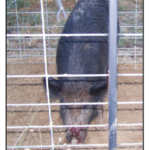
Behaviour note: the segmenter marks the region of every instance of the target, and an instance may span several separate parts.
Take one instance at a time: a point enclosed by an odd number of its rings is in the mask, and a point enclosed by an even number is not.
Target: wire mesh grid
[[[21,2],[20,3],[13,1],[8,1],[7,10],[7,29],[8,33],[14,33],[23,34],[28,33],[33,34],[38,33],[42,33],[41,15],[40,8],[40,1],[31,2],[33,1]],[[9,37],[7,47],[7,57],[14,58],[20,58],[18,61],[13,63],[22,63],[22,58],[31,57],[43,57],[43,52],[42,37],[34,37]],[[142,17],[143,19],[142,6],[141,1],[131,5],[128,9],[127,6],[131,1],[128,1],[121,4],[118,9],[118,14],[120,22],[120,33],[142,33],[143,25]],[[46,34],[57,33],[61,33],[66,21],[66,17],[69,16],[71,9],[75,6],[75,2],[63,1],[66,6],[65,10],[65,14],[63,13],[59,13],[59,7],[57,5],[57,1],[43,1],[44,8],[45,26],[44,26]],[[142,67],[137,64],[142,63],[143,50],[142,41],[143,41],[142,37],[137,37],[136,35],[133,37],[120,37],[118,49],[118,63],[134,63],[134,68],[138,69]],[[46,40],[47,58],[49,56],[48,63],[54,63],[51,58],[55,57],[55,53],[57,46],[59,38],[58,36],[56,37],[47,37]],[[36,3],[36,7],[32,6]],[[33,9],[31,12],[31,7]],[[44,63],[43,61],[39,63]],[[18,10],[17,7],[17,3],[18,5]]]
[[[22,149],[48,149],[52,148],[59,149],[70,149],[74,148],[81,149],[95,148],[97,149],[104,148],[108,149],[108,122],[107,118],[108,112],[108,107],[107,96],[105,103],[98,103],[99,106],[104,105],[104,117],[101,117],[101,110],[100,113],[100,121],[96,121],[91,125],[86,125],[89,129],[89,136],[85,144],[79,145],[67,145],[65,138],[65,127],[62,123],[59,114],[59,106],[61,105],[58,100],[54,102],[46,101],[46,96],[40,79],[44,76],[47,77],[52,76],[56,77],[61,76],[68,76],[66,75],[56,75],[56,63],[55,58],[57,45],[67,18],[74,7],[77,1],[43,0],[38,0],[34,1],[30,0],[25,1],[21,0],[7,0],[7,34],[9,34],[7,37],[7,95],[7,137],[8,149],[13,149],[17,148]],[[142,35],[143,25],[143,0],[137,1],[128,0],[127,2],[118,1],[118,14],[120,25],[120,37],[118,45],[118,53],[117,57],[118,63],[118,94],[117,113],[118,117],[117,132],[117,146],[121,149],[125,147],[130,148],[142,149],[142,100],[142,81],[143,45],[142,47],[143,39]],[[92,141],[88,140],[95,136],[99,130],[101,134],[96,135],[103,137],[99,140],[100,137],[96,138]],[[77,103],[75,105],[81,105],[83,104]],[[121,138],[122,134],[126,137]],[[98,77],[102,75],[94,75]],[[138,138],[132,138],[136,136]],[[132,120],[137,117],[134,121]]]

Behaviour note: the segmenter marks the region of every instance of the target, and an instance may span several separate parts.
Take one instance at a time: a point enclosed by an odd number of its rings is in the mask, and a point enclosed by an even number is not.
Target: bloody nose
[[[77,128],[72,127],[70,130],[72,134],[72,137],[78,137],[79,135],[79,133],[81,129],[81,127],[77,127]]]

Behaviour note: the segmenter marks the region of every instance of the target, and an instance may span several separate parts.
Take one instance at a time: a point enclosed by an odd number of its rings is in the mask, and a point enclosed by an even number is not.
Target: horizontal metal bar
[[[73,145],[74,144],[68,145],[66,143],[63,145],[54,145],[55,148],[60,147],[58,148],[76,147],[80,148],[81,146],[81,148],[84,147],[99,147],[97,148],[104,147],[108,147],[108,144],[81,144],[83,145],[79,144]],[[41,148],[52,148],[52,145],[32,145],[28,146],[27,145],[23,146],[19,146],[19,148],[36,148],[34,149]],[[142,143],[120,143],[116,145],[118,146],[116,147],[124,146],[122,147],[133,146],[141,146],[144,144]],[[8,149],[18,148],[18,146],[7,146],[7,150]]]
[[[138,13],[143,14],[143,12],[138,12],[134,11],[136,12],[132,11],[119,11],[117,12],[121,14],[124,13],[122,14],[129,13]],[[17,12],[17,14],[21,14],[26,13],[33,14],[36,13],[34,14],[38,13],[42,13],[40,12]],[[53,14],[58,13],[58,11],[52,12],[50,12],[46,11],[48,12],[43,12],[43,13],[48,14],[52,14],[55,13]],[[12,14],[15,13],[16,15],[16,12],[9,12],[7,11],[8,14]],[[71,11],[64,11],[67,13],[71,13]]]
[[[143,36],[143,33],[121,33],[116,35],[121,36],[129,36],[127,37],[134,36]]]
[[[143,40],[143,36],[120,36],[119,39],[132,39],[132,40],[136,38],[136,39],[141,40]],[[124,34],[123,32],[122,34]],[[138,34],[140,34],[139,32]]]
[[[135,74],[117,74],[117,76],[143,76],[143,74],[141,73],[137,74],[139,73]]]
[[[129,13],[139,13],[143,14],[143,12],[138,12],[134,11],[136,12],[132,11],[130,12],[124,11],[119,11],[117,12],[121,14],[124,13],[122,14]]]
[[[136,50],[134,49],[139,50],[137,49],[143,50],[143,48],[140,48],[137,47],[133,48],[116,48],[119,50]]]
[[[18,53],[18,55],[7,55],[7,58],[18,58],[31,57],[44,57],[44,55],[23,55],[22,53],[21,57]],[[119,54],[116,56],[121,56],[119,57],[124,56],[139,56],[137,57],[142,56],[144,55],[142,54]],[[47,57],[53,57],[57,55],[55,55],[47,55]]]
[[[41,49],[36,49],[32,48],[34,49],[26,48],[23,48],[19,49],[7,49],[7,51],[21,51],[19,50],[26,51],[43,51],[43,49],[39,48]],[[47,50],[54,51],[57,49],[55,48],[46,48]],[[135,50],[135,49],[134,48],[134,50]]]
[[[136,50],[134,49],[139,50],[143,50],[143,48],[138,48],[134,47],[136,48],[118,48],[118,50]],[[34,49],[26,48],[21,48],[21,50],[30,51],[28,50],[32,51],[36,50],[37,51],[43,51],[43,49],[36,49],[32,48]],[[20,51],[20,49],[7,49],[8,52],[8,50],[11,51]],[[57,49],[55,48],[47,48],[47,50],[55,51]],[[19,39],[17,38],[16,38],[17,40]],[[23,38],[22,37],[22,39],[23,39]],[[13,40],[14,40],[14,39],[13,38]]]
[[[49,127],[56,128],[69,128],[76,127],[74,128],[79,127],[108,127],[109,125],[108,124],[104,124],[100,125],[98,124],[94,124],[96,125],[56,125],[42,126],[34,126],[36,125],[28,126],[7,126],[7,129],[23,129],[28,128],[32,129],[30,128],[34,129],[39,128],[37,129],[41,128],[39,129],[51,128]],[[137,123],[133,124],[117,124],[118,127],[122,127],[137,126],[143,126],[143,124],[141,123]]]
[[[19,78],[34,77],[106,77],[110,75],[106,74],[54,74],[48,75],[42,74],[44,75],[7,75],[7,78]],[[144,74],[140,73],[133,74],[135,73],[131,74],[117,74],[117,76],[144,76],[142,75]]]
[[[28,27],[34,28],[38,28],[43,26],[38,25],[40,26],[27,26],[29,25],[25,26],[23,26],[19,25],[21,26],[7,26],[7,29],[14,28],[30,28]],[[118,26],[122,28],[127,27],[128,28],[129,27],[142,28],[144,26],[140,26],[136,25],[138,26]],[[47,28],[52,27],[50,28],[57,27],[65,27],[61,25],[60,26],[56,25],[58,26],[54,25],[56,26],[45,26],[45,28]]]
[[[118,26],[121,28],[125,28],[125,27],[129,28],[130,27],[139,28],[143,28],[143,26],[137,26],[139,25],[135,26]]]
[[[104,34],[100,33],[94,34],[95,33],[87,34],[83,34],[85,33],[80,34],[76,33],[77,34],[7,34],[7,37],[11,37],[15,36],[19,37],[30,36],[34,37],[38,36],[36,37],[41,36],[41,37],[44,36],[46,37],[51,36],[49,37],[54,36],[67,36],[65,37],[74,36],[108,36],[108,34],[106,33],[102,33]],[[125,33],[121,33],[117,35],[120,36],[129,36],[127,37],[134,36],[143,36],[143,33],[127,33],[123,34]]]
[[[142,146],[144,144],[142,143],[121,143],[117,144],[117,146]]]
[[[117,56],[143,56],[143,54],[117,54]]]
[[[32,14],[41,14],[41,12],[19,12],[18,10],[17,14],[25,14],[23,13]],[[42,13],[47,14],[57,14],[58,12],[59,11],[51,12],[47,12],[49,11],[45,12],[45,11]],[[11,14],[15,13],[16,15],[16,12],[8,12],[7,10],[7,14]],[[67,13],[71,13],[71,11],[64,11]]]
[[[117,69],[130,70],[134,70],[132,69],[136,70],[140,70],[144,68],[134,68],[136,67],[128,68],[119,68],[121,67],[117,68]],[[117,63],[122,64],[120,62]]]
[[[87,33],[83,34],[85,33],[80,34],[82,33],[70,34],[56,34],[52,33],[54,34],[7,34],[7,37],[20,36],[18,37],[29,36],[35,37],[38,36],[44,37],[43,36],[47,37],[50,36],[50,37],[53,36],[51,37],[56,36],[63,36],[67,37],[72,36],[108,36],[108,34],[107,33],[103,33],[95,34],[97,33],[85,34]]]
[[[58,125],[52,126],[54,125],[44,126],[8,126],[7,129],[19,129],[30,128],[34,128],[32,129],[38,128],[43,129],[52,127],[53,128],[64,128],[79,127],[108,127],[108,124],[103,124],[105,125]]]
[[[25,77],[106,77],[109,75],[107,74],[69,74],[71,75],[67,74],[56,74],[48,75],[42,74],[44,75],[7,75],[8,78],[14,78],[18,77],[16,78],[22,77],[20,78]]]
[[[20,65],[31,64],[46,64],[43,62],[33,62],[29,63],[27,62],[23,62],[19,61],[21,62],[11,63],[6,63],[9,64],[20,64],[18,65],[22,64]],[[54,62],[47,62],[47,64],[57,64]]]
[[[122,126],[120,127],[125,126],[123,127],[132,126],[143,126],[143,123],[136,123],[134,124],[117,124],[118,127]]]
[[[36,28],[43,27],[41,25],[37,26],[31,26],[27,25],[25,26],[19,25],[21,26],[7,26],[7,29],[16,28],[26,28],[27,27]],[[49,26],[45,25],[45,28],[52,27],[63,27],[65,26],[59,25]],[[138,27],[140,26],[135,26]]]
[[[92,103],[50,103],[51,106],[58,106],[69,105],[67,106],[72,105],[108,105],[108,102],[96,102],[98,103],[94,102],[90,102]],[[17,107],[22,106],[48,106],[48,104],[46,103],[34,103],[36,104],[32,103],[29,103],[25,104],[7,104],[7,106],[12,106],[10,107],[19,106]],[[129,105],[134,104],[143,104],[143,102],[141,101],[136,102],[138,101],[134,102],[117,102],[117,105],[126,105],[131,104]]]
[[[118,63],[122,64],[122,63],[126,64],[131,63],[143,63],[143,61],[118,61]]]
[[[56,106],[69,105],[67,106],[72,105],[108,105],[108,102],[104,102],[102,103],[50,103],[51,106]],[[48,106],[48,104],[46,103],[34,103],[36,104],[32,103],[31,104],[27,103],[29,104],[7,104],[7,106],[13,106],[11,107],[18,106],[18,107],[21,106]]]
[[[22,58],[27,57],[25,58],[30,57],[44,57],[44,55],[22,55],[24,54],[20,55],[19,54],[17,55],[7,55],[7,58],[19,58],[17,57]],[[57,55],[55,55],[47,55],[47,57],[53,57]],[[134,54],[134,56],[135,56],[135,55]]]
[[[43,39],[42,34],[41,37],[27,37],[29,36],[25,37],[19,37],[21,41],[22,40],[30,40]],[[46,37],[46,40],[52,40],[50,39],[54,40],[52,39],[59,40],[59,37]],[[14,40],[12,41],[17,40],[18,40],[18,37],[9,37],[8,41],[9,40]]]
[[[65,145],[54,145],[55,148],[59,147],[60,148],[76,147],[80,148],[78,147],[108,147],[108,144],[81,144],[83,145],[80,144],[76,145],[78,144],[75,145],[71,144],[73,145],[69,145],[63,144]],[[31,145],[29,146],[19,146],[20,149],[21,148],[37,148],[35,149],[40,148],[52,148],[52,145]],[[18,148],[18,146],[7,146],[8,149],[17,148]]]

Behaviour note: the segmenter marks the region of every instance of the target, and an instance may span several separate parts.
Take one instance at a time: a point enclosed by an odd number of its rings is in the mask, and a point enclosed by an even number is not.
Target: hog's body
[[[58,44],[56,62],[57,60],[57,73],[60,74],[108,74],[108,36],[76,36],[74,37],[61,37]],[[88,102],[94,102],[103,101],[104,96],[107,90],[107,77],[59,77],[58,81],[52,78],[49,78],[49,84],[50,94],[51,98],[59,98],[61,103],[72,103],[77,102],[81,103]],[[63,33],[108,33],[108,3],[104,0],[80,0],[76,5],[74,9],[69,17],[64,29]],[[92,120],[96,113],[96,105],[80,105],[82,106],[74,105],[69,106],[60,106],[60,113],[63,121],[65,125],[85,125],[89,124]],[[79,143],[83,142],[86,136],[86,128],[79,128],[71,128],[69,133],[66,135],[68,143],[74,143],[73,140]]]

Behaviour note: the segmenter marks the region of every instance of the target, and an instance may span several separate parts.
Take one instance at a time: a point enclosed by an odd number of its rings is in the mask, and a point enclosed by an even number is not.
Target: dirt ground
[[[7,78],[7,104],[22,104],[47,103],[45,91],[42,84],[42,78],[38,77],[34,78],[29,78]],[[49,110],[47,106],[34,106],[7,106],[7,126],[47,126],[50,124],[49,117]],[[51,134],[49,128],[27,128],[27,130],[15,128],[17,129],[7,129],[7,146],[51,145]],[[45,74],[43,57],[32,58],[7,58],[7,75],[43,75]],[[143,101],[143,82],[142,77],[126,77],[118,77],[117,102]],[[18,15],[18,19],[20,27],[19,29],[20,33],[42,33],[40,15],[30,15],[30,12],[32,12],[40,11],[40,2],[30,1],[30,5],[21,7],[21,4],[25,4],[21,1],[17,12],[29,12],[22,15]],[[132,124],[143,123],[143,105],[133,104],[135,105],[117,105],[117,124]],[[117,126],[117,144],[124,143],[143,143],[143,126]],[[88,129],[87,136],[83,144],[108,144],[108,127],[93,127]],[[37,55],[33,53],[35,48],[42,49],[42,40],[34,39],[26,39],[20,40],[22,50],[24,46],[25,51],[21,51],[22,55]],[[64,128],[53,128],[53,137],[55,145],[65,145],[66,143],[65,133]],[[108,106],[104,104],[103,116],[99,106],[98,109],[99,113],[97,117],[93,120],[91,124],[108,124]],[[118,15],[120,22],[120,26],[125,26],[134,25],[135,15],[128,13],[122,13]],[[126,1],[118,0],[118,11],[135,11],[135,0],[128,0]],[[142,69],[134,69],[135,64],[119,64],[118,67],[118,73],[142,73]],[[17,51],[11,51],[11,49],[21,48],[17,39],[9,39],[7,42],[7,56],[11,56],[15,55],[20,56]],[[55,106],[51,106],[52,122],[53,125],[63,125],[59,111],[59,107]],[[60,15],[60,22],[57,21],[56,14],[49,14],[48,21],[49,22],[47,26],[62,26],[66,22],[63,14]],[[7,29],[10,29],[11,33],[17,33],[18,28],[15,23],[12,15],[7,15]],[[55,0],[47,0],[47,5],[48,11],[54,11],[58,10],[58,6]],[[73,1],[63,0],[63,4],[65,11],[69,11],[75,6],[75,0]],[[143,150],[142,146],[118,146],[117,150]],[[122,44],[120,41],[120,48],[132,47],[136,46],[134,42],[132,43],[133,40],[122,40]],[[88,149],[92,150],[97,149],[108,149],[108,147],[102,147],[70,148],[65,148],[65,146],[62,149],[67,150],[80,149],[84,150]],[[56,74],[56,68],[55,64],[48,64],[48,74]],[[55,27],[57,28],[46,28],[46,33],[61,33],[62,29]],[[121,28],[120,33],[132,33],[136,29],[126,28]],[[137,10],[142,12],[143,6],[143,0],[137,0]],[[141,26],[143,21],[142,14],[137,14],[137,25]],[[56,40],[50,41],[52,47],[57,48]],[[51,148],[34,148],[37,150],[47,150]],[[17,148],[20,150],[31,150],[32,148]],[[142,47],[142,45],[140,41],[135,48]],[[142,68],[142,64],[138,63],[136,66],[138,68]],[[55,62],[55,57],[50,57],[51,62]],[[121,61],[126,61],[126,57],[121,57]],[[55,101],[51,101],[51,103],[59,103],[59,99]],[[106,103],[108,100],[108,92],[105,98]],[[134,61],[134,58],[130,57],[129,61]],[[29,48],[30,53],[26,53]],[[138,28],[139,32],[143,29]],[[38,28],[29,28],[35,26]],[[12,25],[16,28],[11,28]],[[142,59],[142,56],[137,58]],[[61,149],[56,147],[56,150]],[[123,53],[119,53],[124,55],[124,50]],[[8,10],[11,12],[14,10]],[[34,22],[35,18],[37,22]],[[126,50],[126,54],[129,54]],[[137,54],[140,54],[137,50]],[[42,55],[42,52],[38,55]],[[22,64],[19,64],[21,60]],[[45,9],[45,2],[44,7]],[[136,60],[141,61],[143,60]]]
[[[38,77],[36,78],[7,78],[7,104],[16,104],[43,103],[47,103],[46,96],[42,83],[42,78]],[[7,126],[26,126],[30,125],[39,126],[45,126],[50,124],[49,120],[48,107],[46,106],[7,106]],[[34,129],[29,128],[23,133],[24,129],[7,129],[7,146],[22,145],[26,146],[29,145],[51,145],[51,136],[49,128],[32,128]],[[142,77],[118,77],[118,83],[117,100],[118,102],[141,101],[143,100],[143,84]],[[39,57],[40,58],[25,58],[21,60],[24,62],[28,62],[29,64],[11,64],[13,62],[17,59],[7,59],[7,75],[35,75],[44,74],[44,65],[37,62],[43,62],[43,58]],[[143,108],[142,104],[132,105],[117,105],[117,124],[130,124],[143,123]],[[120,125],[117,129],[117,143],[143,143],[143,126],[131,126],[125,127]],[[108,144],[108,127],[95,127],[91,128],[88,128],[87,136],[83,144]],[[55,145],[66,144],[66,140],[65,135],[64,128],[53,128],[53,136]],[[104,104],[104,111],[102,116],[101,110],[99,108],[99,115],[93,120],[91,124],[108,124],[108,106]],[[62,121],[60,117],[59,111],[59,107],[55,106],[51,106],[52,122],[53,125],[62,125]],[[142,69],[118,69],[118,73],[142,73]],[[125,149],[139,150],[143,149],[142,146],[132,147],[131,145],[130,147],[118,146],[117,150],[127,150]],[[56,72],[55,64],[50,64],[52,65],[48,65],[48,74],[55,74]],[[134,64],[119,64],[117,68],[132,68]],[[92,148],[92,147],[88,149],[106,149],[103,147],[98,147]],[[142,68],[142,64],[137,64],[138,68]],[[52,101],[52,103],[59,103],[59,99],[55,101]],[[108,100],[108,93],[105,98],[106,103]],[[47,148],[39,148],[39,150],[43,150]],[[29,63],[35,62],[38,64],[31,64]],[[71,150],[76,149],[74,148],[70,148]],[[82,150],[88,148],[81,148]],[[21,138],[17,143],[20,136]],[[63,149],[69,149],[64,147]],[[24,150],[28,150],[25,147]],[[60,138],[62,139],[60,142]]]

